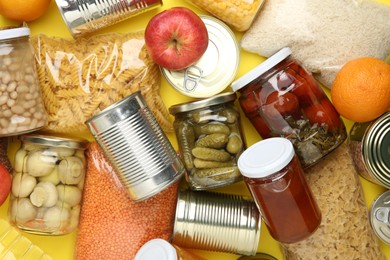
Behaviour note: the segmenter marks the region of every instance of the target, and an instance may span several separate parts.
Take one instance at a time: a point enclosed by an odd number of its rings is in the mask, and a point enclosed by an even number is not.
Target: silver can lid
[[[218,19],[208,16],[200,15],[207,28],[209,36],[209,41],[208,48],[199,61],[185,70],[177,71],[171,71],[162,67],[162,73],[168,82],[177,90],[186,96],[198,98],[205,98],[210,97],[223,91],[234,79],[237,73],[240,57],[240,51],[238,42],[234,34],[229,27]]]
[[[367,168],[375,177],[381,183],[386,187],[390,187],[390,112],[387,112],[373,122],[367,129],[363,138],[362,147],[362,153],[365,164]]]
[[[174,105],[169,108],[169,112],[173,115],[184,112],[192,111],[198,109],[204,108],[229,102],[236,100],[236,94],[233,92],[226,92],[228,93],[223,93],[210,98],[195,101],[191,102],[182,103],[175,105]]]
[[[85,139],[71,137],[73,138],[63,136],[55,135],[30,134],[28,135],[23,135],[19,137],[20,140],[25,143],[32,143],[40,145],[44,145],[56,147],[62,147],[76,149],[85,149],[88,143],[89,142]]]
[[[390,204],[389,206],[390,200],[390,190],[387,191],[378,196],[373,202],[371,207],[370,214],[370,222],[373,229],[376,235],[385,243],[390,245]]]

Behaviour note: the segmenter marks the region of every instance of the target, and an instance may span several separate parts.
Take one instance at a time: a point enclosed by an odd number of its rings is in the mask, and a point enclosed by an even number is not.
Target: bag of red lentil
[[[144,201],[138,202],[133,202],[128,195],[128,191],[117,176],[113,168],[109,162],[105,157],[103,152],[97,143],[94,142],[89,145],[87,152],[88,165],[83,196],[78,233],[76,238],[75,257],[76,260],[88,259],[113,259],[117,260],[126,259],[133,259],[140,247],[146,242],[155,238],[161,238],[169,241],[172,235],[178,188],[178,181],[158,194]]]

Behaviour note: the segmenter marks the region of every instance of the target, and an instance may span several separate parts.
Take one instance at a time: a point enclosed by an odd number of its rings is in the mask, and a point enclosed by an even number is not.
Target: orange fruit
[[[48,8],[50,4],[51,0],[0,0],[0,14],[5,17],[12,20],[19,21],[27,21],[25,22],[36,20],[44,14]]]
[[[387,111],[390,107],[390,65],[379,59],[368,57],[363,57],[352,60],[346,63],[337,74],[331,89],[331,98],[334,106],[341,116],[352,121],[359,122],[367,122],[375,119]]]

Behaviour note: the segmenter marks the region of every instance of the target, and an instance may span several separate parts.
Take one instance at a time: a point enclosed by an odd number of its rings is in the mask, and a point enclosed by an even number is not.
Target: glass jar
[[[175,116],[174,127],[179,146],[180,155],[185,165],[187,172],[186,177],[191,189],[198,190],[202,190],[224,186],[243,179],[237,167],[237,160],[245,147],[243,135],[241,128],[239,113],[234,104],[236,97],[235,93],[224,93],[207,99],[175,105],[169,108],[170,113]]]
[[[27,232],[39,234],[54,235],[60,235],[67,234],[74,230],[78,225],[81,201],[86,169],[86,160],[84,153],[87,144],[86,140],[36,134],[38,135],[24,135],[20,137],[22,144],[15,155],[10,201],[9,214],[10,223]]]
[[[24,27],[10,29],[0,30],[0,136],[10,136],[34,131],[45,126],[47,122],[47,115],[41,95],[40,87],[35,65],[35,61],[33,48],[29,41],[30,29]]]
[[[294,243],[302,240],[314,233],[321,223],[321,213],[306,180],[298,158],[295,154],[292,143],[287,138],[273,137],[259,142],[253,145],[243,152],[238,162],[238,166],[251,193],[259,209],[271,235],[276,240],[283,243]]]
[[[286,137],[292,142],[303,167],[307,168],[317,162],[336,148],[346,139],[347,133],[343,122],[324,92],[310,73],[305,70],[298,62],[291,57],[291,49],[284,48],[239,79],[232,83],[232,90],[240,92],[239,102],[245,114],[262,138],[278,137]]]
[[[142,246],[138,251],[134,259],[135,260],[162,260],[160,259],[169,260],[205,260],[204,258],[196,255],[176,245],[170,243],[163,239],[157,238],[149,241]]]
[[[186,0],[189,2],[197,6],[230,25],[234,29],[238,31],[245,31],[249,29],[262,6],[265,1],[263,0]]]

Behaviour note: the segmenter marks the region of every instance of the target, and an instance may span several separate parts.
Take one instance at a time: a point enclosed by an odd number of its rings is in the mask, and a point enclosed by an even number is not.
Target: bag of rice
[[[283,47],[290,47],[293,53],[293,57],[300,61],[321,83],[330,88],[339,69],[348,61],[359,57],[370,56],[385,60],[390,51],[390,6],[370,0],[272,0],[266,2],[263,8],[249,30],[243,36],[241,42],[241,48],[268,57]]]
[[[380,260],[385,258],[380,249],[379,241],[371,229],[368,213],[362,188],[359,181],[358,175],[354,168],[352,159],[348,151],[347,145],[343,144],[322,161],[306,171],[306,175],[308,183],[317,201],[322,213],[322,223],[315,233],[308,238],[300,242],[292,244],[282,244],[287,259],[291,260],[316,259],[346,259],[350,260],[367,259],[371,259]]]

